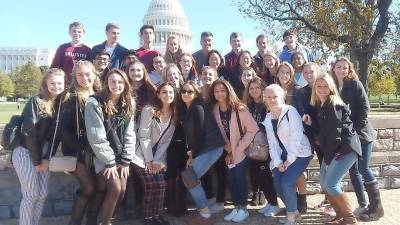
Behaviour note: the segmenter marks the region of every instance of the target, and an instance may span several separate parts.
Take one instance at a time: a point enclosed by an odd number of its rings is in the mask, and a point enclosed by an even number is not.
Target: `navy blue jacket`
[[[123,64],[123,60],[128,50],[124,47],[119,44],[117,44],[112,55],[111,55],[109,64],[108,65],[108,69],[110,70],[114,68],[121,68]],[[90,59],[93,61],[98,53],[104,50],[106,46],[106,41],[104,41],[104,42],[100,44],[93,47],[90,53]]]

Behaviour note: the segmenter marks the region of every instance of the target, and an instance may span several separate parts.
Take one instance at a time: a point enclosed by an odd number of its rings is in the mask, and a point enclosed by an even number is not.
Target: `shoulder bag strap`
[[[164,130],[161,134],[158,140],[155,145],[154,145],[152,149],[153,149],[153,155],[154,153],[155,152],[158,145],[161,139],[169,128],[171,124],[172,118],[173,120],[172,115],[171,117],[168,124],[167,128],[165,129]]]
[[[60,111],[61,105],[61,98],[60,98],[58,106],[58,110],[56,120],[56,124],[53,137],[51,147],[50,149],[49,162],[51,158],[53,153],[55,141],[58,128],[59,122]]]
[[[238,110],[235,110],[237,121],[240,134],[241,138],[243,138],[244,134],[242,127],[240,118]]]

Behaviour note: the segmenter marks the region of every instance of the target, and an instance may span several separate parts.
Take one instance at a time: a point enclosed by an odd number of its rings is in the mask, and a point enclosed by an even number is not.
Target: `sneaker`
[[[234,208],[229,214],[224,217],[224,220],[227,221],[232,221],[232,220],[238,212],[238,209],[236,208]]]
[[[277,206],[273,206],[271,205],[269,209],[269,210],[264,213],[264,216],[269,217],[273,217],[280,213],[281,210],[277,204]]]
[[[231,221],[236,222],[240,222],[244,220],[249,217],[249,213],[248,210],[244,209],[239,209],[234,217]]]
[[[263,207],[258,210],[259,213],[263,214],[269,210],[271,210],[269,209],[273,206],[269,204],[267,204],[267,205]]]
[[[328,205],[329,207],[330,204],[328,200],[324,199],[323,201],[314,207],[314,209],[319,209],[324,207]]]
[[[355,217],[360,217],[360,215],[366,212],[368,208],[366,207],[357,207],[354,211],[353,213]]]
[[[217,202],[215,203],[209,207],[209,212],[213,214],[218,213],[224,210],[224,203],[220,202]]]

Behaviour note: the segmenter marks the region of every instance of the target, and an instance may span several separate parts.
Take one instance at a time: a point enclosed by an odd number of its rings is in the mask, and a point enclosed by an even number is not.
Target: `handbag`
[[[245,151],[246,156],[250,158],[251,159],[261,161],[265,161],[268,159],[269,153],[268,155],[269,149],[267,141],[265,134],[262,130],[258,130],[249,146],[248,147]],[[238,125],[241,138],[243,138],[244,134],[242,128],[240,119],[238,111],[235,111]]]
[[[56,134],[58,129],[60,112],[61,104],[61,99],[60,99],[58,107],[58,109],[56,121],[56,125],[54,133],[50,150],[49,165],[49,170],[53,172],[71,172],[75,171],[77,162],[77,157],[75,156],[56,156],[52,157],[52,156],[54,149],[54,145],[56,137]],[[77,132],[79,138],[79,127],[78,118],[77,120]],[[76,107],[76,114],[78,109]]]

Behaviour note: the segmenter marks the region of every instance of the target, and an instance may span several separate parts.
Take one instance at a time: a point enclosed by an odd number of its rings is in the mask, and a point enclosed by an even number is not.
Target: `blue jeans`
[[[223,147],[219,147],[199,155],[195,158],[193,159],[192,164],[193,170],[199,179],[203,176],[218,159],[221,155],[223,151]],[[201,183],[189,190],[190,193],[198,209],[202,209],[206,207],[208,203],[206,195]]]
[[[369,169],[369,164],[371,159],[372,151],[372,142],[365,144],[361,144],[362,153],[362,157],[357,160],[351,168],[350,171],[350,176],[352,184],[354,188],[355,193],[357,197],[358,203],[360,207],[365,207],[367,206],[367,202],[366,197],[364,191],[364,187],[363,183],[367,183],[365,184],[376,182],[376,180],[370,168]]]
[[[229,187],[231,195],[232,200],[235,206],[246,206],[247,204],[247,196],[248,192],[247,181],[247,169],[249,162],[248,158],[244,158],[239,164],[237,164],[232,168],[228,168],[227,170]]]
[[[297,208],[297,203],[296,184],[298,177],[304,172],[313,156],[308,157],[298,157],[283,173],[278,170],[278,168],[274,168],[273,173],[273,181],[275,189],[278,195],[282,200],[287,208],[287,212],[296,212]]]
[[[329,166],[326,165],[325,161],[323,161],[320,169],[320,178],[319,176],[321,186],[323,191],[328,195],[334,197],[339,195],[342,193],[341,186],[341,182],[347,172],[357,159],[357,154],[353,151],[344,155],[339,159],[334,158],[331,162]]]

